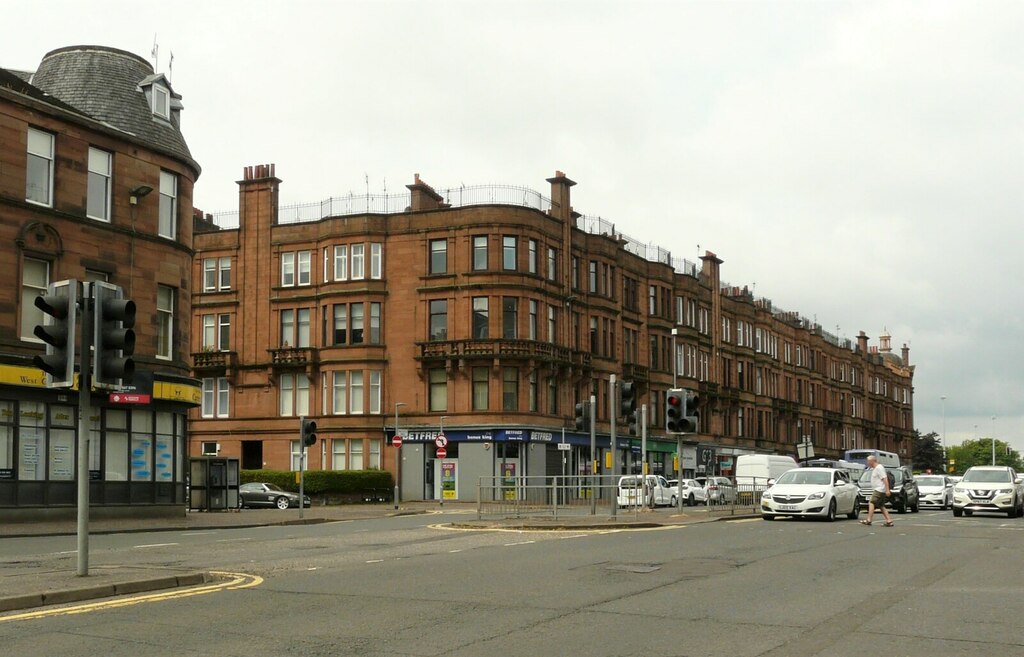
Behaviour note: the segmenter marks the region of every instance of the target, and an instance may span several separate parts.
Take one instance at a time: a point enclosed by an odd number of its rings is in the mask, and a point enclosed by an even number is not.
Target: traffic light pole
[[[611,474],[616,475],[616,464],[617,441],[616,428],[617,394],[616,375],[611,373],[609,381],[609,411],[610,433],[611,461]],[[612,519],[616,517],[618,504],[617,500],[618,494],[618,486],[614,476],[612,477],[613,489],[611,515]]]
[[[300,416],[300,437],[299,444],[300,448],[299,489],[299,498],[298,502],[299,512],[299,519],[304,519],[304,469],[306,452],[305,437],[303,429],[305,425],[305,420],[304,416]]]
[[[591,394],[589,398],[589,407],[587,411],[590,417],[589,427],[590,433],[591,481],[592,479],[591,494],[591,515],[596,515],[597,507],[597,495],[600,488],[600,481],[598,477],[598,462],[596,443],[596,396]]]
[[[91,416],[91,359],[88,352],[89,347],[92,343],[93,324],[92,319],[92,307],[89,282],[83,282],[81,298],[82,336],[80,353],[79,396],[77,484],[77,576],[84,577],[89,575],[89,424]],[[73,343],[75,336],[70,334],[67,339]]]

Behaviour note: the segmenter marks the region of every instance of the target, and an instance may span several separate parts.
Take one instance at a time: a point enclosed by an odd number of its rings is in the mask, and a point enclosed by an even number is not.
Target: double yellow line
[[[80,614],[153,602],[158,602],[207,594],[225,590],[238,590],[258,586],[263,582],[263,578],[255,575],[214,571],[210,573],[219,578],[227,578],[215,583],[155,593],[122,597],[96,602],[64,606],[8,615],[0,616],[0,623],[19,620],[28,620],[58,616]]]

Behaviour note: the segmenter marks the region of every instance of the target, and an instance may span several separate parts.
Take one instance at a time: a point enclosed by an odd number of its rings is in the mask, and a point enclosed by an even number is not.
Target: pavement
[[[555,518],[548,516],[476,519],[477,505],[473,503],[404,502],[397,511],[390,505],[377,504],[316,506],[305,509],[300,519],[298,509],[252,509],[217,512],[188,512],[176,518],[127,518],[89,521],[89,535],[122,533],[227,529],[277,525],[315,524],[432,513],[453,513],[465,516],[447,526],[463,529],[532,531],[636,529],[753,517],[755,509],[747,507],[719,508],[710,513],[706,507],[695,507],[679,513],[673,509],[646,510],[620,510],[614,519],[604,515],[574,515]],[[125,566],[89,568],[88,577],[76,578],[74,569],[46,569],[41,563],[29,561],[0,562],[0,613],[73,603],[109,597],[214,583],[229,578],[229,574],[169,568]],[[77,532],[76,520],[62,520],[0,524],[0,550],[4,540],[29,537],[72,536]]]

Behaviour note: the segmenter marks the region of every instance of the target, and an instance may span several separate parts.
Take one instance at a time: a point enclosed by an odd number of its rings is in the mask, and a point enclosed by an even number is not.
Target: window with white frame
[[[348,276],[348,245],[336,245],[334,248],[334,281],[341,281],[347,280]]]
[[[160,194],[158,234],[163,237],[174,239],[177,234],[178,188],[178,179],[175,174],[161,170],[160,175]]]
[[[370,243],[370,279],[382,279],[382,267],[383,247],[382,243]]]
[[[383,442],[379,439],[368,439],[369,451],[369,457],[367,465],[369,469],[381,469],[382,465],[381,454],[382,456],[381,447]]]
[[[21,324],[21,339],[36,342],[41,342],[34,334],[35,325],[43,325],[46,316],[40,309],[35,306],[35,298],[41,294],[45,294],[49,283],[49,265],[47,261],[24,257],[22,271]]]
[[[332,413],[339,415],[347,414],[348,405],[347,402],[347,371],[334,371],[332,374]]]
[[[352,345],[364,343],[364,303],[354,303],[350,305],[350,323],[351,327],[350,336],[350,341]]]
[[[223,313],[221,314],[204,314],[202,317],[203,328],[202,335],[202,347],[204,351],[211,351],[215,350],[224,351],[230,350],[230,314]]]
[[[27,135],[26,194],[27,201],[47,206],[52,206],[53,200],[54,148],[55,138],[53,134],[32,128],[28,128]]]
[[[215,291],[217,282],[217,258],[203,258],[203,291],[206,292]]]
[[[216,417],[221,418],[229,417],[230,385],[226,377],[218,377],[214,378],[203,378],[202,383],[201,413],[204,418]]]
[[[517,240],[516,236],[509,236],[507,235],[502,237],[502,259],[503,269],[507,271],[514,271],[517,267]]]
[[[370,302],[369,344],[382,344],[381,326],[382,304],[379,302]]]
[[[168,90],[163,86],[155,83],[152,87],[151,97],[152,101],[152,113],[164,119],[169,119],[170,115],[170,95]]]
[[[279,416],[309,416],[311,386],[309,378],[303,374],[282,374],[279,378],[278,388],[279,392]]]
[[[296,336],[295,347],[311,347],[310,331],[311,313],[309,308],[297,309],[296,316]]]
[[[548,280],[555,280],[557,276],[557,250],[552,247],[548,247],[547,252],[547,276]]]
[[[308,286],[311,282],[311,251],[306,250],[297,252],[297,285],[302,286]]]
[[[488,266],[487,236],[473,236],[472,264],[473,271],[479,271],[486,270]]]
[[[110,221],[110,198],[112,167],[112,156],[109,152],[90,147],[88,153],[87,206],[87,217],[105,221]]]
[[[281,270],[281,286],[288,287],[295,285],[295,252],[284,252],[280,254]]]
[[[443,368],[434,368],[429,370],[429,388],[428,392],[429,404],[430,412],[447,411],[447,371]]]
[[[351,279],[356,280],[360,280],[365,277],[364,268],[364,244],[353,244],[351,247]]]
[[[363,372],[359,371],[352,371],[350,374],[350,382],[349,391],[350,393],[349,402],[350,413],[354,415],[360,415],[364,413],[364,393]]]
[[[354,470],[360,470],[364,469],[364,447],[362,439],[354,439],[349,441],[349,469]]]
[[[231,257],[229,256],[219,257],[219,273],[218,288],[221,290],[227,290],[231,289]]]
[[[295,313],[294,309],[284,309],[280,311],[280,347],[290,347],[295,346]]]
[[[304,448],[299,440],[290,440],[291,464],[291,471],[297,471],[300,469],[300,461]]]
[[[536,240],[530,239],[528,242],[528,273],[535,274],[537,273],[538,244]]]
[[[332,468],[335,470],[343,470],[347,469],[347,439],[332,439],[331,443],[332,449]]]
[[[173,359],[173,338],[175,295],[175,288],[158,284],[157,293],[157,345],[156,358],[161,359]]]
[[[382,370],[371,370],[369,373],[369,414],[380,414],[381,410],[382,398],[381,394],[382,390]]]

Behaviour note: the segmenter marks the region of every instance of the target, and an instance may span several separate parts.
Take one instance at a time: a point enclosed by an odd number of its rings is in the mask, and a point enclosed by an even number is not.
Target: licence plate
[[[799,508],[795,505],[779,505],[779,510],[784,511],[794,511],[798,509]]]

